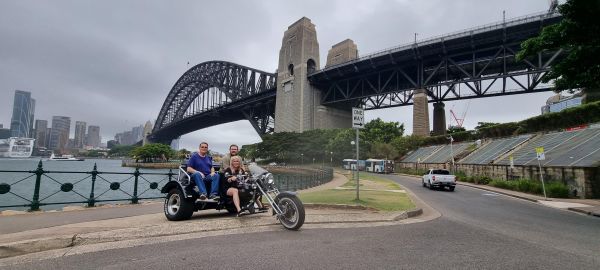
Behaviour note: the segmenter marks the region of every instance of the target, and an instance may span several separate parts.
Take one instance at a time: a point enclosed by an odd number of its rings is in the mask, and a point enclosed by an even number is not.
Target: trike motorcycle
[[[281,191],[276,187],[273,174],[253,163],[248,166],[250,174],[236,175],[241,207],[242,211],[246,211],[250,214],[258,213],[256,201],[261,197],[265,199],[269,204],[272,210],[272,214],[286,229],[293,230],[297,230],[303,225],[305,218],[305,212],[303,204],[293,192],[285,191]],[[231,197],[226,195],[225,190],[220,190],[220,198],[215,200],[201,200],[195,184],[187,170],[187,164],[182,164],[179,168],[177,179],[168,182],[160,191],[167,194],[164,203],[164,212],[167,219],[173,221],[190,219],[194,212],[208,209],[225,210],[231,213],[237,213]],[[210,183],[206,183],[208,191],[210,189]]]

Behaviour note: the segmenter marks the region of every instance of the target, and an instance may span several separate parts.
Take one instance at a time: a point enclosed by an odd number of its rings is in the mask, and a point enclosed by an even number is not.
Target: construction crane
[[[469,106],[470,103],[467,103],[467,106],[465,110],[461,116],[461,118],[458,118],[452,109],[449,110],[451,113],[456,123],[456,126],[459,127],[463,127],[464,121],[466,117],[466,116]]]

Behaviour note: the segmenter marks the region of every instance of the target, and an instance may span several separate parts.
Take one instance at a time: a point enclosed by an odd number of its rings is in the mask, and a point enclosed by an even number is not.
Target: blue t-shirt
[[[192,168],[200,172],[206,176],[210,174],[212,166],[212,157],[207,155],[205,157],[201,157],[197,152],[194,152],[191,157],[188,161],[187,166]]]

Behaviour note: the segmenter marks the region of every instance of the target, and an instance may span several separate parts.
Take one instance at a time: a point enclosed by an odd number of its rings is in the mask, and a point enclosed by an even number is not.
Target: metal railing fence
[[[137,168],[132,172],[108,172],[98,171],[96,163],[91,171],[50,171],[44,169],[41,160],[36,169],[28,171],[20,170],[0,170],[0,209],[13,208],[27,208],[31,211],[39,211],[41,206],[77,204],[85,204],[89,207],[93,207],[100,202],[109,202],[128,201],[133,204],[137,204],[140,200],[157,199],[165,198],[159,190],[162,184],[174,179],[177,174],[170,169],[168,173],[142,172]],[[278,167],[268,167],[264,169],[273,170],[276,186],[283,191],[295,191],[320,185],[330,181],[333,177],[333,167],[310,168],[294,166]],[[9,183],[5,182],[9,173],[18,179]]]
[[[0,170],[0,173],[25,174],[25,177],[19,177],[20,179],[11,183],[2,182],[5,177],[0,177],[0,209],[7,208],[28,207],[30,211],[40,210],[40,206],[83,203],[90,207],[94,207],[97,202],[130,201],[133,205],[144,199],[159,199],[165,196],[152,196],[150,191],[158,190],[160,183],[170,181],[176,174],[171,170],[167,173],[158,173],[140,172],[138,167],[132,172],[108,172],[98,171],[96,163],[91,171],[53,171],[45,170],[40,160],[36,170],[28,171],[6,170]],[[9,194],[12,195],[12,202],[6,204]],[[30,192],[33,185],[33,193]],[[151,179],[151,176],[158,179]]]

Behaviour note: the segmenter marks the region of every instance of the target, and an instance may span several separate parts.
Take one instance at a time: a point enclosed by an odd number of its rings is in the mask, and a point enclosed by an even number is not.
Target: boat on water
[[[31,138],[11,137],[7,139],[0,139],[0,158],[27,158],[31,157],[33,151],[34,143],[35,139]]]
[[[47,161],[83,161],[85,160],[80,158],[76,158],[72,155],[69,155],[55,156],[53,152],[48,160],[47,158]]]

